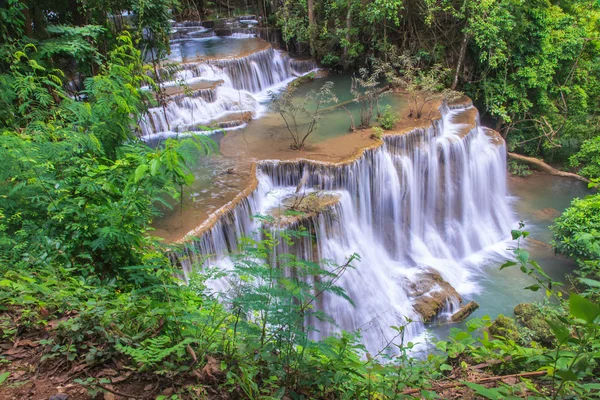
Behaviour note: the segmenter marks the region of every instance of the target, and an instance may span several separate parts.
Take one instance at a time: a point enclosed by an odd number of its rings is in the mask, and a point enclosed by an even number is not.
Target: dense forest
[[[532,398],[546,399],[595,398],[600,395],[600,199],[596,191],[600,181],[600,2],[589,0],[212,0],[0,0],[0,385],[0,399],[154,398],[159,399],[271,399]],[[534,283],[522,290],[542,293],[540,302],[519,304],[516,316],[470,318],[461,328],[451,327],[447,336],[428,339],[428,347],[404,338],[417,321],[407,317],[391,327],[396,335],[375,354],[361,342],[361,332],[344,332],[315,341],[313,321],[335,322],[336,317],[318,309],[324,295],[355,303],[339,282],[361,259],[359,248],[343,262],[317,261],[279,252],[280,246],[311,234],[302,229],[246,238],[231,259],[231,269],[203,268],[201,259],[183,277],[181,255],[184,244],[166,242],[153,235],[153,222],[180,201],[198,176],[194,169],[198,162],[220,150],[210,135],[177,136],[151,143],[142,139],[141,126],[150,109],[165,107],[169,101],[163,83],[171,68],[163,62],[170,55],[175,24],[201,20],[214,24],[244,16],[257,21],[257,29],[273,29],[282,48],[297,57],[311,57],[331,74],[353,74],[353,94],[362,107],[385,86],[417,98],[420,93],[469,97],[480,112],[482,123],[496,130],[506,142],[509,172],[524,176],[539,168],[585,181],[591,190],[588,196],[578,199],[552,223],[553,251],[574,261],[577,267],[562,283],[551,277],[526,249],[530,234],[522,223],[512,231],[510,259],[495,269],[518,269]],[[272,101],[280,115],[298,109],[285,95]],[[225,294],[217,292],[209,282],[226,278],[232,288]],[[411,119],[428,119],[429,114],[411,109]],[[328,116],[312,114],[311,130]],[[335,98],[326,84],[319,95]],[[370,139],[381,140],[382,129],[376,128]],[[305,145],[303,141],[293,135],[297,151]],[[367,107],[370,122],[376,102]],[[397,121],[388,114],[390,129]],[[388,130],[381,114],[377,122]],[[298,209],[294,217],[312,210]]]

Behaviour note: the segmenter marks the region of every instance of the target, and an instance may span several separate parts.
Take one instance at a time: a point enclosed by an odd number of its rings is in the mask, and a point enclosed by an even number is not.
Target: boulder
[[[520,337],[517,326],[514,319],[508,317],[501,314],[494,320],[492,325],[487,329],[491,336],[496,337],[503,337],[512,340],[516,342],[519,341]]]
[[[461,297],[458,293],[449,283],[444,280],[438,272],[434,271],[428,271],[418,275],[415,280],[409,283],[410,296],[414,298],[413,308],[420,314],[424,322],[431,322],[444,308],[448,303],[454,300],[462,301]]]
[[[536,306],[530,303],[521,303],[515,307],[514,312],[517,321],[530,330],[531,339],[549,347],[553,345],[554,341],[554,336],[549,325],[545,321],[542,311]]]

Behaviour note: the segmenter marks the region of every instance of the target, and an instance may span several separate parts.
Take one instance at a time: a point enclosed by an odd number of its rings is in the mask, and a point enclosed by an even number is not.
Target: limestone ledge
[[[231,211],[254,192],[258,186],[257,169],[260,165],[271,163],[304,163],[337,167],[351,164],[362,158],[367,151],[376,149],[380,147],[384,144],[383,138],[390,136],[397,136],[407,134],[418,129],[428,128],[432,126],[434,122],[441,119],[441,100],[431,106],[438,108],[430,120],[411,120],[412,124],[406,124],[407,121],[401,121],[400,126],[396,130],[384,132],[381,138],[374,138],[372,144],[358,148],[350,155],[339,161],[324,161],[307,157],[300,157],[286,160],[276,159],[268,159],[252,162],[250,169],[250,179],[245,189],[240,192],[235,198],[225,204],[212,214],[201,224],[196,228],[186,234],[183,238],[176,241],[176,243],[184,243],[200,237],[205,233],[214,227],[221,217]],[[465,108],[473,106],[470,98],[464,96],[448,105],[449,109],[458,108]],[[490,129],[486,128],[486,134],[499,143],[503,142],[501,136],[496,132]],[[475,119],[477,115],[476,111],[467,113],[471,119],[468,123],[474,127],[476,123]]]

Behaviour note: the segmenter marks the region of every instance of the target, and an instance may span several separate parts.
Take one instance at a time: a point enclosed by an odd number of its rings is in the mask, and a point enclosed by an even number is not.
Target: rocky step
[[[329,211],[340,201],[340,197],[337,193],[321,192],[304,192],[300,193],[296,193],[283,199],[280,206],[267,211],[267,214],[274,219],[266,223],[266,226],[281,228],[286,228],[300,224],[316,216]]]
[[[225,37],[238,35],[242,35],[255,36],[256,32],[254,28],[240,27],[226,27],[222,28],[218,28],[214,29],[214,33],[216,36]]]
[[[168,101],[172,101],[180,105],[187,98],[201,98],[211,103],[217,100],[217,87],[221,85],[224,81],[220,80],[218,81],[199,81],[187,85],[177,86],[169,86],[164,88],[164,93],[169,97]]]
[[[241,126],[245,124],[253,118],[253,114],[247,110],[242,112],[238,112],[230,113],[223,117],[214,121],[210,125],[211,127],[223,129],[228,129],[237,127]]]

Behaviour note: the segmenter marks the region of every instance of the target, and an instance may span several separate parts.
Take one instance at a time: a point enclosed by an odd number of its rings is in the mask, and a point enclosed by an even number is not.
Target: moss
[[[492,324],[488,329],[490,335],[497,337],[504,337],[508,339],[512,340],[516,342],[520,340],[521,335],[519,334],[517,326],[514,319],[508,317],[501,314],[496,318]]]
[[[540,309],[536,305],[529,303],[521,303],[515,307],[514,311],[516,318],[516,320],[528,329],[531,339],[544,345],[549,347],[553,345],[554,341],[554,336],[549,326],[544,319],[544,315]]]
[[[299,77],[292,81],[288,86],[288,90],[294,92],[297,88],[297,87],[304,83],[312,82],[316,77],[314,72],[311,72],[307,74]]]

